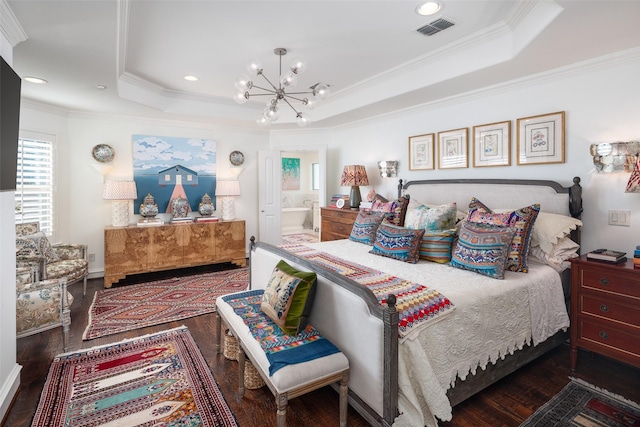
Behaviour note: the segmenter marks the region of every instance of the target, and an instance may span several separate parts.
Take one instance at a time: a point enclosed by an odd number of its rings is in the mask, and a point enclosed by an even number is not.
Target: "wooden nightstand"
[[[321,208],[321,241],[326,241],[344,239],[348,239],[351,233],[353,226],[358,214],[359,209]]]
[[[571,273],[571,349],[570,357],[571,369],[575,370],[577,364],[578,348],[589,350],[640,368],[640,269],[634,269],[632,259],[618,265],[586,260],[586,255],[572,260]]]

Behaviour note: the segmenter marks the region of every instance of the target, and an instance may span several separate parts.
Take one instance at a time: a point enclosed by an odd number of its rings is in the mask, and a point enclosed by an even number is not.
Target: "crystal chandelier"
[[[293,59],[289,70],[283,75],[282,68],[282,57],[288,53],[285,48],[275,48],[274,53],[279,56],[279,73],[277,86],[272,83],[264,74],[261,62],[255,59],[246,67],[251,77],[243,74],[235,81],[235,86],[238,91],[234,97],[235,102],[242,104],[248,101],[250,97],[259,96],[267,96],[269,99],[263,113],[257,119],[258,126],[268,126],[279,118],[279,103],[284,102],[296,113],[297,122],[300,127],[306,127],[310,122],[309,115],[295,108],[293,103],[298,102],[310,110],[317,100],[326,98],[329,94],[329,85],[318,83],[310,87],[308,91],[296,92],[287,92],[296,88],[298,75],[305,71],[306,63],[299,59]],[[257,86],[252,77],[260,76],[267,82],[270,87]],[[250,93],[253,88],[263,92]],[[302,97],[309,94],[311,97]]]

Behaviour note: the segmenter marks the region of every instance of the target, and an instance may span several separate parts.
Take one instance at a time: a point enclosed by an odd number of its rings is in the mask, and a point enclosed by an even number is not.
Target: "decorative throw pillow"
[[[456,229],[450,229],[434,232],[426,232],[423,236],[419,251],[419,258],[438,263],[448,263],[451,259],[452,249],[456,234]]]
[[[373,245],[378,227],[382,222],[386,214],[382,212],[375,212],[360,210],[353,226],[349,239],[361,243],[369,245]]]
[[[273,271],[263,295],[260,309],[269,317],[286,333],[290,335],[295,335],[306,328],[314,298],[317,278],[316,273],[296,270],[284,261],[280,260]]]
[[[389,225],[383,222],[378,229],[373,247],[370,253],[391,258],[410,263],[416,263],[419,257],[419,250],[425,230],[415,230]]]
[[[504,279],[505,265],[514,232],[513,228],[484,224],[465,222],[461,228],[456,246],[452,254],[450,265],[457,268],[476,272],[497,279]]]
[[[569,216],[549,213],[544,212],[540,212],[537,218],[531,237],[531,247],[539,246],[541,250],[548,254],[552,254],[554,250],[554,244],[558,243],[563,238],[569,235],[571,231],[582,226],[582,221],[578,219]]]
[[[44,256],[48,262],[58,261],[60,259],[57,254],[53,251],[49,240],[43,232],[38,232],[30,235],[20,236],[16,236],[16,256],[29,257],[37,257]]]
[[[412,199],[409,202],[405,217],[404,226],[413,229],[425,229],[427,232],[445,230],[453,228],[456,222],[456,211],[457,213],[456,202],[430,207]]]
[[[370,210],[373,212],[385,212],[385,222],[402,227],[404,223],[406,212],[410,198],[411,197],[407,194],[393,201],[387,202],[383,202],[379,200],[374,201]]]
[[[477,199],[473,198],[470,204],[470,210],[467,217],[468,222],[487,224],[502,226],[510,226],[514,228],[515,233],[509,253],[508,259],[505,269],[518,272],[528,272],[527,259],[532,233],[536,219],[540,211],[540,204],[534,204],[514,211],[497,213],[492,211],[485,205]]]

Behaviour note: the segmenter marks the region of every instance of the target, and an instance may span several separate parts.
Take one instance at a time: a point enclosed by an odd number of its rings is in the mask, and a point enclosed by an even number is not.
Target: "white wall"
[[[429,105],[410,111],[399,112],[333,130],[330,138],[322,138],[328,144],[327,193],[338,192],[345,193],[345,189],[339,186],[340,172],[345,164],[357,163],[366,165],[371,186],[361,188],[363,196],[372,188],[389,198],[396,195],[397,180],[379,177],[376,164],[380,160],[399,160],[399,177],[405,180],[456,178],[510,178],[555,180],[566,186],[571,185],[573,176],[580,176],[583,188],[584,212],[583,253],[599,247],[607,247],[631,253],[640,242],[640,194],[624,194],[629,173],[596,174],[589,151],[589,144],[640,139],[640,85],[636,82],[640,71],[640,50],[634,50],[525,80],[508,83],[434,105]],[[468,127],[471,141],[472,126],[512,120],[511,166],[423,171],[408,171],[408,136]],[[562,164],[518,166],[516,160],[516,119],[565,110],[566,162]],[[623,209],[632,211],[631,227],[609,226],[607,220],[607,209]],[[313,138],[312,129],[303,133],[273,132],[271,142],[281,145],[306,137]]]

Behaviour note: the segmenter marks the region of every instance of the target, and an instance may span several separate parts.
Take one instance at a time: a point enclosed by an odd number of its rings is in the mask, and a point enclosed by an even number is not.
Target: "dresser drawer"
[[[631,328],[627,328],[615,325],[611,322],[601,321],[592,321],[583,317],[579,317],[579,339],[588,341],[599,347],[608,349],[635,356],[640,362],[640,333]]]
[[[614,301],[610,299],[604,299],[596,295],[582,293],[581,297],[580,312],[586,314],[607,319],[631,326],[638,327],[640,332],[640,306],[634,306]]]
[[[593,289],[632,297],[640,299],[640,276],[634,277],[620,273],[616,273],[614,267],[608,270],[594,269],[585,266],[582,271],[582,280],[581,287],[588,289]]]
[[[335,222],[324,222],[323,225],[323,231],[336,234],[349,236],[351,232],[353,227],[353,223]]]

